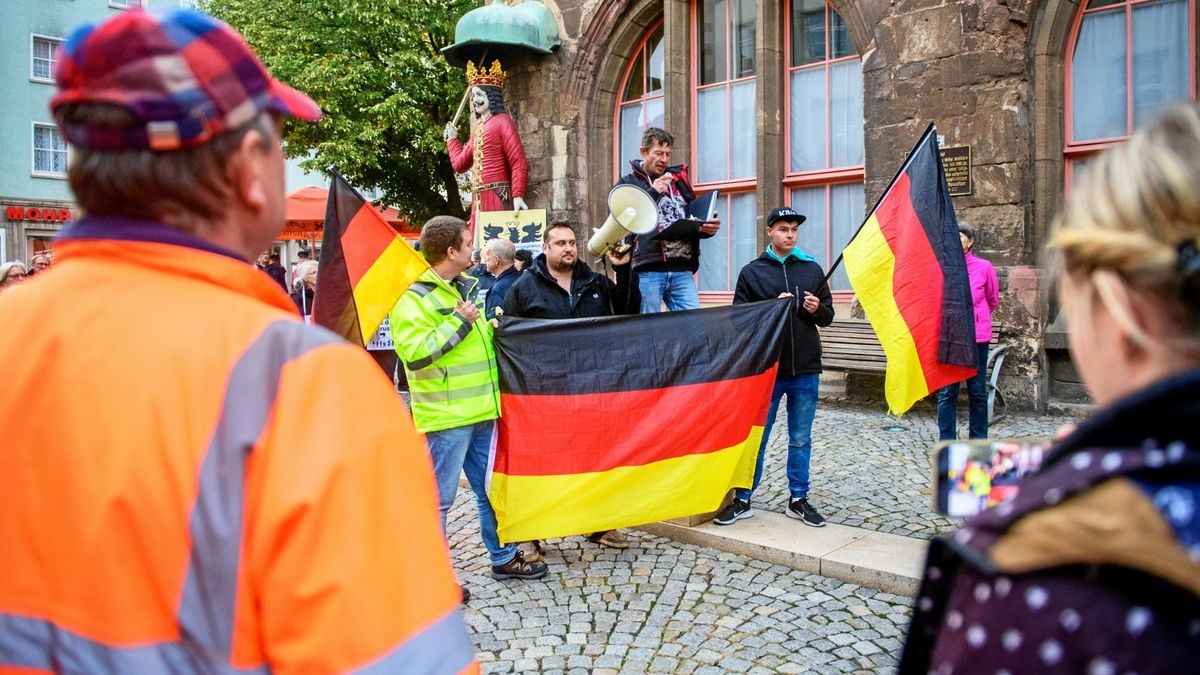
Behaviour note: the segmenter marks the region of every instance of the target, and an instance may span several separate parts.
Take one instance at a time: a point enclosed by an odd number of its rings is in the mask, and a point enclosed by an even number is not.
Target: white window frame
[[[37,170],[36,156],[39,149],[36,144],[37,132],[38,128],[47,128],[52,130],[62,140],[64,148],[63,152],[67,155],[66,160],[69,166],[69,147],[66,142],[62,137],[56,125],[48,123],[33,122],[31,128],[31,175],[34,177],[44,178],[63,179],[67,179],[67,172],[41,171]],[[57,152],[54,148],[40,149],[45,152]]]
[[[118,9],[139,8],[145,8],[145,0],[109,0],[109,7]]]
[[[57,54],[64,41],[63,38],[52,36],[33,33],[30,37],[30,81],[40,83],[54,84],[54,78],[53,74],[57,61]],[[39,41],[44,41],[56,45],[54,52],[54,57],[50,60],[50,77],[43,77],[35,73],[35,61],[39,60],[34,49]]]

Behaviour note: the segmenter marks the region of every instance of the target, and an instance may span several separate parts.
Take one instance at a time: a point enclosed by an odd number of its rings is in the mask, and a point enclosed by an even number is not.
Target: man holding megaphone
[[[652,198],[656,213],[656,226],[643,233],[637,233],[633,255],[633,267],[637,272],[642,299],[641,313],[658,313],[664,301],[669,311],[699,308],[699,298],[694,276],[699,267],[700,249],[699,239],[710,238],[718,232],[721,223],[714,212],[709,220],[701,222],[695,235],[680,239],[664,240],[656,236],[674,223],[688,217],[688,206],[696,197],[688,181],[686,165],[670,166],[673,136],[662,128],[650,127],[644,132],[639,151],[641,158],[632,162],[632,171],[619,180],[617,185],[636,185]]]

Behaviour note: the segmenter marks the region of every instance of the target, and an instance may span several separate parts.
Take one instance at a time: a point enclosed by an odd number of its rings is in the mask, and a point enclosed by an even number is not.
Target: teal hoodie
[[[792,251],[787,256],[781,257],[776,254],[770,244],[768,244],[765,253],[774,260],[782,264],[786,263],[786,258],[794,256],[799,260],[803,262],[816,262],[815,258],[798,247],[793,247]]]

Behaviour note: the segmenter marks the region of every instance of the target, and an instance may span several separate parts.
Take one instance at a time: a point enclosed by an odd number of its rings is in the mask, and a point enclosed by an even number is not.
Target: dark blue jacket
[[[501,306],[505,298],[510,287],[517,280],[521,273],[515,266],[510,266],[495,279],[490,289],[488,290],[485,301],[485,312],[486,318],[490,319],[494,318],[494,312],[495,308]]]

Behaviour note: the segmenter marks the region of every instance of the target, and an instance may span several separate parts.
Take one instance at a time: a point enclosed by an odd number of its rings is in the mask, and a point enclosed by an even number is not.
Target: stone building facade
[[[764,247],[763,225],[769,209],[787,202],[809,215],[803,247],[831,261],[889,182],[908,149],[932,120],[945,146],[969,146],[972,192],[953,198],[959,218],[977,227],[977,252],[997,265],[1003,300],[996,315],[1002,340],[1011,346],[1000,385],[1012,407],[1038,411],[1054,400],[1080,400],[1084,395],[1066,358],[1063,329],[1045,271],[1044,242],[1075,171],[1095,152],[1129,134],[1133,126],[1172,100],[1196,101],[1196,0],[574,0],[544,1],[558,21],[562,46],[550,56],[510,63],[506,98],[520,128],[530,166],[529,203],[575,222],[582,238],[606,216],[604,199],[645,123],[661,124],[676,135],[673,160],[692,163],[692,182],[723,190],[723,238],[706,241],[700,280],[703,301],[727,302],[738,267]],[[834,286],[841,317],[851,312],[852,293]]]

